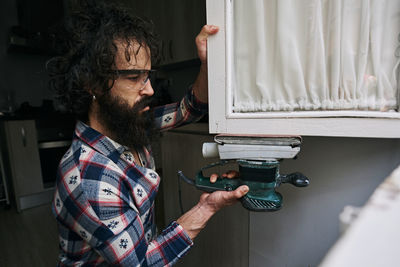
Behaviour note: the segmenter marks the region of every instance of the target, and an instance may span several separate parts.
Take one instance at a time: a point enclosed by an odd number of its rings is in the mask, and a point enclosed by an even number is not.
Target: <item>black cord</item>
[[[185,214],[184,213],[182,200],[181,185],[181,179],[185,181],[187,183],[191,185],[195,185],[195,181],[183,175],[183,172],[179,170],[178,173],[178,193],[179,203],[181,215]]]
[[[195,181],[192,179],[186,177],[183,173],[183,172],[179,170],[178,173],[178,178],[179,178],[183,180],[187,183],[191,185],[195,185]]]
[[[183,215],[184,214],[183,207],[181,192],[181,183],[180,179],[181,181],[179,174],[178,176],[178,193],[179,203],[181,215]]]

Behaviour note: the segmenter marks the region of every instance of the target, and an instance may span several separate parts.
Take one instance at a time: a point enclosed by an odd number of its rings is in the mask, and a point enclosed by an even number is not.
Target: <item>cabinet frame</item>
[[[214,36],[209,37],[208,44],[209,119],[210,133],[257,134],[292,135],[324,136],[363,137],[400,138],[400,112],[352,111],[312,111],[290,112],[268,112],[246,113],[234,113],[232,108],[233,104],[232,91],[233,61],[232,51],[233,11],[233,0],[207,0],[207,23],[217,25],[220,29],[219,33]]]

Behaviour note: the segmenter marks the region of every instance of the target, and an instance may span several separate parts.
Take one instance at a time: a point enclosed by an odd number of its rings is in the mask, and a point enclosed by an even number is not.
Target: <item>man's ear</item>
[[[89,86],[84,86],[85,91],[89,93],[92,97],[92,99],[93,97],[95,101],[96,97],[97,95],[98,97],[98,94],[95,89],[91,88],[87,87]]]

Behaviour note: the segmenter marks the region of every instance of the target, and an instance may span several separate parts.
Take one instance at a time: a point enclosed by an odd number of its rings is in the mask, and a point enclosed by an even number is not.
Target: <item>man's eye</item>
[[[126,78],[132,81],[137,81],[139,78],[139,76],[131,76],[129,77]]]

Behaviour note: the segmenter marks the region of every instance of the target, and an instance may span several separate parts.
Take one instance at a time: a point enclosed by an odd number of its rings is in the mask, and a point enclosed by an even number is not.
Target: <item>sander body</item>
[[[199,170],[194,180],[185,177],[181,171],[177,172],[179,177],[199,189],[206,192],[213,192],[218,190],[231,191],[242,185],[248,185],[249,191],[241,200],[242,205],[247,209],[253,211],[278,211],[282,206],[282,195],[275,190],[283,183],[289,183],[298,187],[304,187],[309,185],[309,179],[301,173],[297,172],[285,175],[280,173],[279,169],[281,161],[286,158],[292,158],[296,157],[299,151],[302,140],[300,136],[248,136],[226,135],[217,135],[214,139],[216,143],[203,143],[203,156],[206,158],[219,157],[221,161],[205,166]],[[231,179],[218,177],[217,182],[211,183],[209,177],[203,175],[203,170],[223,165],[233,161],[238,164],[240,177]]]

